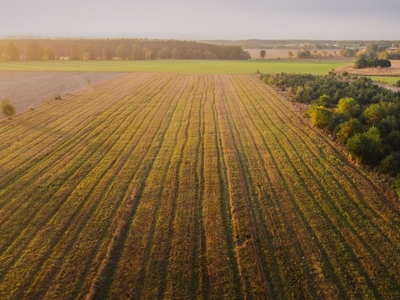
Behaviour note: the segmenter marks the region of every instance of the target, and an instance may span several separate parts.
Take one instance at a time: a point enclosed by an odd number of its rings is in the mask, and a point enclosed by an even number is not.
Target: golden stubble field
[[[0,299],[7,299],[244,299],[400,299],[400,212],[398,199],[388,185],[349,163],[332,142],[317,130],[310,127],[288,102],[254,75],[129,73],[107,81],[16,117],[0,124]]]

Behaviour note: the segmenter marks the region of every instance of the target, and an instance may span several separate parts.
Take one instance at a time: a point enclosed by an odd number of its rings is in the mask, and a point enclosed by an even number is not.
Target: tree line
[[[0,40],[0,59],[17,61],[21,59],[32,60],[53,60],[67,57],[71,60],[99,60],[97,59],[109,60],[116,58],[121,60],[163,59],[216,59],[243,60],[251,58],[249,53],[244,51],[240,46],[229,46],[201,43],[193,41],[163,40],[132,39],[98,40],[86,40],[82,39],[78,40],[58,39],[52,40]]]
[[[400,92],[393,92],[385,88],[378,86],[370,79],[366,77],[354,77],[337,75],[330,71],[330,75],[320,76],[308,74],[289,74],[283,73],[275,75],[260,74],[260,78],[267,84],[274,85],[280,90],[286,91],[293,101],[310,104],[310,108],[307,114],[312,124],[324,130],[334,137],[339,143],[343,144],[350,155],[361,163],[372,166],[379,172],[393,175],[400,174]]]

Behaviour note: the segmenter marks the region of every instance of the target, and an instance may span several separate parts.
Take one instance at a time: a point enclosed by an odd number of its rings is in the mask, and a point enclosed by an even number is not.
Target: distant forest
[[[216,59],[239,60],[249,59],[250,55],[239,46],[233,45],[220,45],[190,41],[166,40],[128,39],[12,39],[8,40],[0,40],[0,60],[49,60],[58,59],[83,60],[92,60],[101,59],[106,60],[115,59],[119,59],[123,60],[130,59],[138,60],[143,59]]]

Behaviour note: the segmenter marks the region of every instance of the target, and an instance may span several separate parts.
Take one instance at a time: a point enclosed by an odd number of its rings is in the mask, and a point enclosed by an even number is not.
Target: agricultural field
[[[230,74],[127,73],[17,116],[0,124],[0,299],[245,299],[400,299],[400,206],[397,198],[388,184],[349,162],[329,139],[312,127],[292,105],[254,75]]]
[[[41,105],[54,98],[54,95],[63,95],[86,88],[90,88],[92,84],[96,84],[103,81],[120,75],[120,73],[100,73],[68,72],[26,72],[4,71],[0,71],[0,100],[5,97],[9,98],[15,107],[17,113],[23,112],[30,109],[34,109],[39,105]]]
[[[64,71],[75,72],[132,72],[183,73],[217,73],[221,74],[232,73],[239,73],[246,74],[253,73],[257,70],[263,73],[275,73],[288,72],[319,74],[325,74],[333,69],[339,68],[349,64],[349,62],[337,61],[299,61],[261,60],[162,60],[138,60],[134,61],[38,61],[0,62],[0,71],[47,71],[60,72]]]
[[[260,50],[265,50],[266,52],[265,59],[289,59],[288,51],[292,51],[293,57],[296,57],[297,52],[302,50],[302,48],[297,48],[293,49],[289,48],[283,49],[275,48],[271,49],[252,49],[248,48],[243,51],[247,51],[250,55],[252,59],[260,59]],[[328,60],[332,60],[353,61],[353,58],[339,56],[340,52],[340,49],[317,49],[317,52],[322,55],[321,51],[326,51],[328,57],[321,57],[318,59]],[[312,51],[314,50],[309,50]]]

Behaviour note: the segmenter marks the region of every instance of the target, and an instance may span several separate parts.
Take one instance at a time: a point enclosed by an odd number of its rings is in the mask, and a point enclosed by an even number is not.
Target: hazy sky
[[[180,0],[67,0],[63,1],[51,0],[0,0],[0,38],[12,36],[67,37],[108,37],[175,39],[199,40],[204,39],[362,39],[366,40],[377,39],[400,39],[400,0],[276,0],[204,0],[200,1]]]

